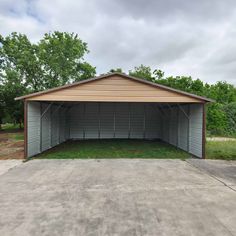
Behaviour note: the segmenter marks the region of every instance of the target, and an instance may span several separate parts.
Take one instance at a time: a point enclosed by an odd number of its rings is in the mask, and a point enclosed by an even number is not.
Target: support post
[[[25,99],[24,101],[24,158],[27,158],[28,156],[28,103]]]
[[[203,111],[202,130],[202,159],[205,159],[206,157],[205,144],[206,146],[206,104],[204,104],[206,103],[202,104]]]
[[[177,109],[177,138],[176,143],[177,141],[177,147],[179,147],[179,109]]]
[[[190,112],[190,106],[188,105],[187,104],[188,108],[188,115],[187,113],[188,118],[187,133],[188,138],[187,141],[187,152],[189,152],[189,151],[190,147],[189,149],[190,143],[190,134],[189,136],[190,130],[190,120],[189,116]]]

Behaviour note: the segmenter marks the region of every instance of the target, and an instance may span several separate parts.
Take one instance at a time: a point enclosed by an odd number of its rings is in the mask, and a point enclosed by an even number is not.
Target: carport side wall
[[[162,119],[163,130],[161,139],[166,142],[170,144],[186,151],[192,154],[197,157],[202,158],[204,154],[203,147],[204,143],[203,134],[203,104],[188,104],[184,105],[179,105],[179,108],[176,104],[163,109],[165,115]]]
[[[66,113],[67,107],[58,107],[61,105],[53,104],[51,105],[47,103],[33,102],[27,102],[28,106],[27,113],[27,152],[26,157],[31,157],[49,149],[67,140],[68,138],[68,132],[69,128],[66,124]]]

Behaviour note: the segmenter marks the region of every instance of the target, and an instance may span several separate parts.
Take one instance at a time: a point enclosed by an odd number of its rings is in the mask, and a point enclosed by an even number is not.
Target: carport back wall
[[[154,139],[161,138],[161,116],[160,112],[154,104],[146,103],[132,103],[92,102],[83,102],[75,105],[71,108],[69,113],[70,135],[70,139],[96,139],[100,138],[104,139],[111,138],[126,139],[130,138],[139,139]]]

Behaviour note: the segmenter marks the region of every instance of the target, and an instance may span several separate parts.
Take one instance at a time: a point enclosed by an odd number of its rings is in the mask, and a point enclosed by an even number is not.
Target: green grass
[[[7,124],[2,124],[2,130],[5,131],[11,131],[12,129],[12,131],[20,129],[20,128],[19,124],[5,123]],[[22,128],[23,130],[23,127]]]
[[[24,133],[12,133],[11,135],[10,133],[10,138],[18,141],[24,140]]]
[[[81,159],[98,158],[149,158],[184,159],[188,158],[189,154],[185,152],[170,145],[156,141],[130,140],[84,140],[82,141],[72,141],[64,143],[42,154],[37,156],[37,158],[58,159],[70,159],[83,158]]]
[[[217,159],[232,160],[236,160],[236,141],[207,141],[206,148],[206,158],[209,159]]]

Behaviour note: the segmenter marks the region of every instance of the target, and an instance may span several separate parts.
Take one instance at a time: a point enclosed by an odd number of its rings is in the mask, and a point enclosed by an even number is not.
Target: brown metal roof
[[[34,93],[19,97],[15,98],[15,100],[19,100],[31,98],[35,96],[47,94],[52,92],[57,91],[75,86],[82,84],[89,83],[93,81],[116,75],[133,80],[137,81],[138,82],[150,85],[156,87],[161,88],[165,90],[174,92],[178,94],[186,95],[186,96],[198,99],[202,102],[213,102],[214,100],[204,97],[189,93],[179,90],[175,89],[162,85],[152,82],[142,79],[141,79],[131,76],[121,73],[115,72],[114,73],[110,73],[92,78],[66,85],[50,89],[47,90]]]

